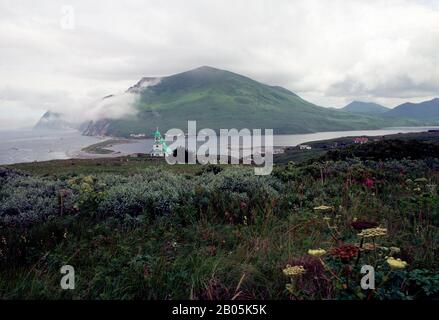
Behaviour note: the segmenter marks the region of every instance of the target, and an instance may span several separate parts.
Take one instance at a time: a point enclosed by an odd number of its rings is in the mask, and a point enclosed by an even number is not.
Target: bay
[[[58,159],[103,157],[104,155],[98,155],[86,154],[80,150],[85,147],[109,139],[102,137],[97,137],[83,136],[80,132],[73,130],[27,130],[0,131],[0,164],[9,164],[26,162],[43,161]],[[304,134],[274,135],[274,143],[275,147],[289,147],[312,141],[316,141],[343,137],[356,136],[380,136],[399,133],[420,132],[431,130],[438,130],[439,127],[409,127],[387,128],[376,130],[346,131],[322,132]],[[106,156],[118,156],[136,153],[148,153],[152,150],[153,139],[139,139],[126,143],[116,144],[108,148],[115,152],[115,154]]]

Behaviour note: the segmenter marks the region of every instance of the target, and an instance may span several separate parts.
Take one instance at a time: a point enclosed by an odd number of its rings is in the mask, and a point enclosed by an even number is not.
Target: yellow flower
[[[389,257],[386,261],[388,265],[389,265],[391,269],[403,269],[409,264],[405,261],[402,261],[402,260],[398,258],[399,259],[392,258],[394,257]]]
[[[86,176],[83,178],[83,182],[87,183],[88,184],[93,184],[94,180],[92,176],[88,175],[90,176]]]
[[[305,273],[306,271],[303,266],[293,266],[287,265],[285,269],[283,269],[283,273],[287,276],[288,276],[292,277],[301,275]]]
[[[358,235],[359,237],[368,238],[373,237],[386,236],[387,234],[387,229],[378,227],[374,228],[371,228],[362,230]]]
[[[81,184],[81,191],[85,192],[86,193],[92,192],[93,190],[90,184],[84,182],[84,183]]]
[[[76,178],[72,178],[67,181],[68,185],[72,185],[70,186],[75,185],[77,184],[77,180]]]
[[[309,251],[308,249],[308,254],[312,255],[313,256],[318,257],[322,256],[326,254],[326,250],[322,249],[310,249]]]
[[[314,210],[321,211],[329,211],[334,209],[334,207],[332,206],[320,205],[322,206],[314,207]]]

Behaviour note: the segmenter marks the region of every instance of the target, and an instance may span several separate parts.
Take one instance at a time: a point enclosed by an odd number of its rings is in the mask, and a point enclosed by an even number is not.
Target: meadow
[[[396,299],[437,299],[439,295],[439,197],[437,187],[439,180],[439,159],[428,155],[432,144],[422,143],[427,153],[419,152],[420,144],[407,142],[393,160],[391,154],[384,160],[369,156],[365,145],[346,152],[331,153],[298,163],[292,161],[276,165],[271,176],[255,176],[253,168],[245,166],[212,166],[191,165],[169,166],[163,161],[145,157],[90,160],[65,160],[16,165],[0,168],[0,299],[281,299],[304,300],[322,299],[373,300]],[[60,267],[67,264],[74,266],[76,274],[76,290],[62,290],[60,286]],[[374,266],[376,289],[363,290],[360,285],[363,265]]]

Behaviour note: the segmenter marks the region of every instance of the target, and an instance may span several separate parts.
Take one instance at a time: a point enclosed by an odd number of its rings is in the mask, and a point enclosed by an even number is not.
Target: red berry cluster
[[[332,248],[331,250],[331,254],[336,258],[340,258],[343,263],[347,263],[355,257],[356,257],[359,251],[359,247],[352,245],[343,245],[341,246]]]

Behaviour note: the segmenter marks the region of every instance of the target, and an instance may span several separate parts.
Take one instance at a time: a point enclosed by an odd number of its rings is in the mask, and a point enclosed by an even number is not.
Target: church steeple
[[[154,137],[156,141],[159,140],[160,140],[161,136],[160,132],[159,131],[157,126],[155,133],[154,132]]]
[[[162,136],[157,126],[155,133],[154,131],[154,142],[153,149],[151,153],[152,156],[158,157],[162,157],[169,153],[171,151],[170,150]]]

